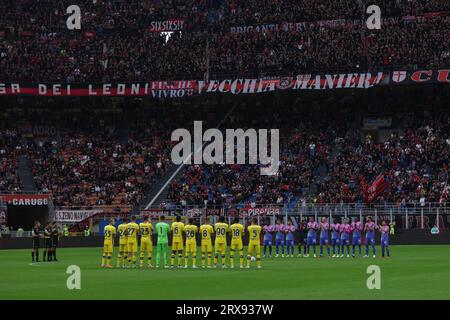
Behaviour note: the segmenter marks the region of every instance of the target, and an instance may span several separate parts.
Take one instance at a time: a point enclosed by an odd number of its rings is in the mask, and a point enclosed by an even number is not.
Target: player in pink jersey
[[[366,258],[369,256],[369,245],[373,246],[372,247],[373,256],[374,258],[376,257],[375,236],[375,231],[377,227],[375,223],[373,222],[371,217],[367,217],[367,221],[365,224],[364,230],[366,233],[366,255],[363,257]]]
[[[389,225],[387,225],[386,221],[383,220],[380,227],[379,226],[379,230],[381,233],[381,242],[382,258],[386,257],[385,256],[385,250],[386,252],[387,257],[390,257],[389,244],[389,239],[390,229]]]
[[[351,227],[349,223],[347,218],[343,218],[343,223],[341,223],[340,228],[341,237],[340,241],[341,245],[341,256],[339,257],[344,257],[344,249],[346,246],[347,250],[347,257],[350,257],[350,239]]]
[[[305,257],[309,257],[310,247],[312,244],[314,253],[314,257],[316,257],[316,248],[317,236],[316,232],[318,229],[318,225],[315,221],[314,217],[310,217],[307,226],[308,233],[307,236],[307,253]]]
[[[331,240],[332,244],[332,250],[333,254],[332,257],[339,257],[340,253],[340,225],[337,219],[333,219],[335,220],[333,224],[332,223],[330,227],[332,232]]]
[[[363,228],[362,224],[359,220],[359,218],[355,218],[351,225],[352,233],[352,256],[355,257],[356,253],[356,246],[358,246],[359,256],[363,255],[362,254],[361,243],[361,235]]]
[[[288,223],[285,227],[286,239],[287,252],[287,256],[291,255],[289,256],[293,257],[294,255],[294,247],[295,233],[296,229],[294,225],[293,224],[291,219],[288,219]]]
[[[277,219],[276,223],[273,227],[273,229],[275,233],[275,237],[276,253],[275,257],[279,257],[279,249],[281,245],[281,251],[282,257],[284,257],[285,245],[285,225],[283,224],[282,223],[281,219]]]
[[[320,233],[319,241],[320,247],[320,257],[324,256],[323,255],[323,249],[325,245],[326,247],[329,258],[330,256],[329,238],[329,234],[330,226],[326,217],[322,217],[321,221],[319,225]]]
[[[270,224],[270,221],[267,221],[267,224],[263,226],[263,232],[264,236],[263,241],[263,256],[265,259],[267,250],[268,248],[269,256],[270,257],[272,257],[272,241],[273,237],[272,232],[273,234],[273,228]]]

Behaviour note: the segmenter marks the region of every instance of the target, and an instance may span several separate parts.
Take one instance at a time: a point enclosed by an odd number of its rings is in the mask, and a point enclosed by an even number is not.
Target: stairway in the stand
[[[30,162],[27,156],[25,155],[21,155],[18,160],[18,172],[20,181],[24,192],[37,192],[37,190],[36,186],[34,182],[31,166]]]

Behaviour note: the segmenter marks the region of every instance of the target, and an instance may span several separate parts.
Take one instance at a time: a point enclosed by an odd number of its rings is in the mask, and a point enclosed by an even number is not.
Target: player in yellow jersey
[[[225,223],[225,219],[223,215],[219,217],[219,222],[215,224],[215,235],[216,233],[215,242],[215,249],[214,264],[214,268],[216,267],[218,262],[219,254],[221,255],[222,268],[226,268],[226,257],[227,243],[226,236],[228,232],[229,226]]]
[[[242,268],[245,266],[243,264],[244,260],[243,243],[242,238],[244,234],[244,227],[240,222],[240,221],[239,217],[235,217],[233,224],[230,227],[231,236],[230,255],[230,267],[234,269],[235,252],[237,251],[239,252],[239,256],[240,268]]]
[[[119,242],[119,253],[117,259],[117,268],[120,268],[122,262],[122,266],[125,267],[127,260],[127,249],[128,251],[127,244],[127,226],[128,222],[127,218],[123,218],[122,223],[118,226]]]
[[[247,267],[249,269],[252,256],[256,256],[257,268],[261,268],[260,242],[261,226],[257,225],[257,220],[258,219],[254,218],[252,220],[252,224],[247,228],[249,233],[248,255],[247,257],[248,261]]]
[[[201,243],[202,259],[202,268],[205,268],[205,259],[207,255],[207,265],[209,269],[211,267],[212,249],[212,243],[211,236],[214,232],[214,229],[211,224],[209,220],[207,220],[206,223],[200,226]]]
[[[108,225],[104,227],[104,245],[101,268],[105,268],[105,261],[106,263],[106,267],[108,268],[112,268],[111,263],[111,257],[113,253],[114,243],[114,237],[116,233],[116,229],[114,225],[114,219],[110,219],[109,223]]]
[[[137,255],[138,245],[137,234],[139,231],[139,226],[136,222],[136,217],[132,215],[131,222],[127,224],[127,236],[128,260],[128,264],[133,266],[133,268],[136,268]]]
[[[152,267],[151,261],[152,259],[152,238],[153,228],[152,224],[149,222],[149,218],[146,214],[144,217],[144,221],[143,222],[139,224],[139,232],[141,236],[140,249],[140,268],[143,268],[145,254],[147,254],[148,265],[148,269]]]
[[[186,237],[186,243],[185,248],[186,246],[185,255],[185,268],[188,268],[189,253],[190,254],[192,255],[192,267],[197,269],[196,262],[197,244],[196,239],[196,235],[198,232],[198,227],[194,224],[194,220],[193,218],[189,218],[188,225],[185,226],[184,229]]]
[[[174,267],[175,257],[178,252],[178,267],[181,268],[181,264],[183,255],[183,241],[184,223],[181,222],[181,218],[178,214],[176,217],[176,222],[173,222],[171,226],[172,236],[172,245],[171,264],[171,268],[173,268]]]

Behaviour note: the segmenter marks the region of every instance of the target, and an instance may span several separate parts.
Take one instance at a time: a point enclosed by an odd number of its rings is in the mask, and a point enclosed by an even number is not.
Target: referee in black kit
[[[54,261],[58,261],[56,257],[56,249],[58,245],[59,233],[59,229],[55,221],[52,226],[51,238],[52,248],[51,254],[52,256],[52,260]]]
[[[45,247],[43,255],[43,261],[45,262],[47,257],[47,261],[51,261],[52,240],[51,235],[52,237],[52,227],[51,223],[47,223],[46,227],[44,229],[44,242]]]
[[[41,225],[39,221],[35,221],[35,224],[32,230],[32,263],[37,262],[39,262],[39,254],[40,242],[40,238],[43,237],[43,231],[41,227]]]

